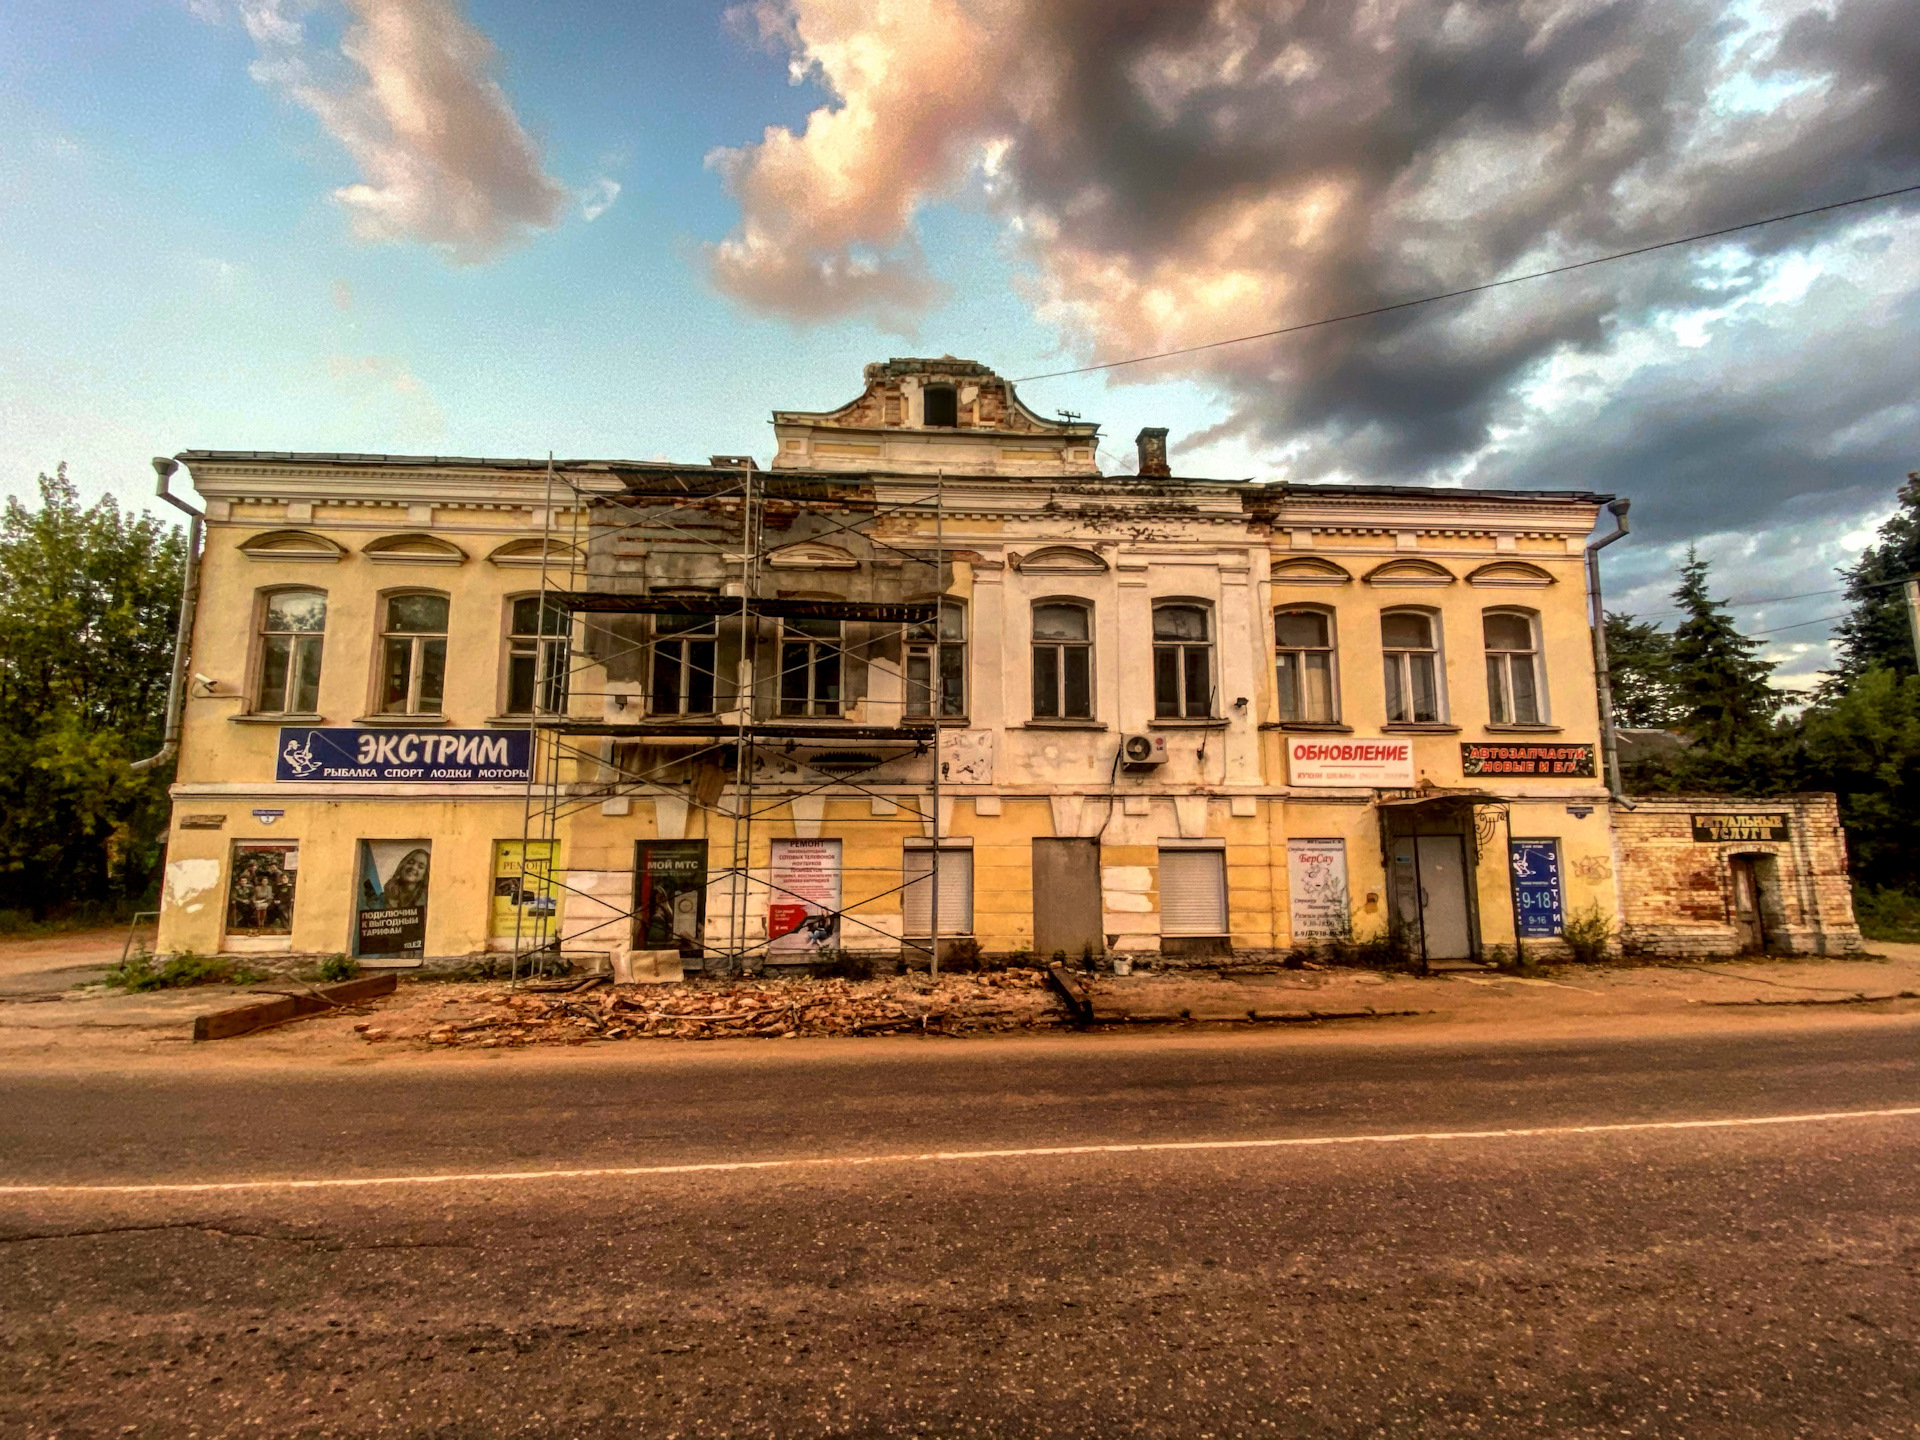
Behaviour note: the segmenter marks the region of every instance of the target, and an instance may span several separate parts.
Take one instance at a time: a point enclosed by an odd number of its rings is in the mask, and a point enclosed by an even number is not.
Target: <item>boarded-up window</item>
[[[939,922],[941,935],[971,934],[973,927],[973,856],[970,849],[942,847],[939,853]],[[903,857],[903,918],[905,935],[923,937],[932,935],[933,879],[933,851],[930,845],[906,847]]]
[[[1159,887],[1163,934],[1217,936],[1227,934],[1227,906],[1224,852],[1216,849],[1160,849],[1159,854]]]

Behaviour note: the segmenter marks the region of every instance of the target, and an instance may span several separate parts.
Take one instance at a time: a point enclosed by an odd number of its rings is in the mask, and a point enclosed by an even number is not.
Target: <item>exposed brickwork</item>
[[[1821,793],[1762,800],[1720,796],[1684,796],[1637,799],[1633,810],[1614,806],[1612,821],[1619,853],[1622,946],[1630,952],[1691,956],[1733,955],[1741,951],[1733,911],[1731,856],[1769,857],[1758,864],[1766,948],[1775,953],[1841,954],[1860,950],[1862,942],[1853,914],[1844,840],[1834,795]],[[1785,840],[1700,841],[1694,838],[1692,816],[1753,813],[1786,814],[1790,826]]]

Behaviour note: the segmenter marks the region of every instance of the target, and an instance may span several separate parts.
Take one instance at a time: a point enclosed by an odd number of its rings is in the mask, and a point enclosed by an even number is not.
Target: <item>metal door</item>
[[[1393,876],[1396,910],[1414,945],[1428,962],[1472,959],[1473,950],[1467,885],[1468,879],[1463,838],[1457,834],[1398,836],[1393,842]]]
[[[1733,857],[1730,862],[1733,902],[1733,917],[1740,954],[1761,953],[1764,949],[1764,936],[1754,861],[1746,857]]]
[[[1033,842],[1033,898],[1036,953],[1045,960],[1059,950],[1072,959],[1080,959],[1089,949],[1096,958],[1105,952],[1101,890],[1099,844],[1095,839],[1061,838],[1036,838]]]

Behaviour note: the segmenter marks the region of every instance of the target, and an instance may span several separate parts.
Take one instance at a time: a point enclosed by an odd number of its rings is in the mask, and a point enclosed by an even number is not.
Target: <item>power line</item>
[[[1108,362],[1014,378],[1014,383],[1025,383],[1115,369],[1294,333],[1466,296],[1524,282],[1553,276],[1662,250],[1920,191],[1920,183],[1669,240],[1543,270],[1507,277],[1455,290],[1241,336]]]
[[[1836,621],[1845,617],[1844,613],[1801,622],[1749,632],[1753,636],[1759,636]]]
[[[1903,576],[1895,579],[1819,590],[1780,597],[1714,602],[1718,608],[1749,608],[1832,594],[1848,593],[1854,590],[1873,590],[1905,585],[1910,580],[1920,576]],[[1634,620],[1655,621],[1679,617],[1690,612],[1675,611],[1671,612],[1657,612],[1644,616],[1628,614],[1628,618]]]

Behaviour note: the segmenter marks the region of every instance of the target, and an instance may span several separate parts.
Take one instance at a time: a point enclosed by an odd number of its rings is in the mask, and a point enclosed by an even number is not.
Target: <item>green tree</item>
[[[1920,677],[1875,666],[1858,675],[1848,688],[1807,712],[1801,724],[1806,779],[1813,788],[1836,791],[1848,838],[1850,867],[1856,880],[1868,886],[1913,891],[1920,867],[1920,757]]]
[[[1898,492],[1898,510],[1878,531],[1878,542],[1864,551],[1857,565],[1841,570],[1851,610],[1835,627],[1834,640],[1837,662],[1828,692],[1841,691],[1876,666],[1900,675],[1914,675],[1917,669],[1906,599],[1899,582],[1920,572],[1920,472],[1913,472]]]
[[[127,762],[155,751],[161,743],[176,610],[184,559],[183,534],[148,515],[123,512],[110,496],[84,507],[63,463],[52,477],[41,475],[37,510],[10,498],[0,516],[0,907],[45,914],[85,901],[131,900],[150,889],[167,816],[170,770],[134,773]]]
[[[1609,678],[1616,722],[1620,727],[1640,729],[1667,729],[1678,722],[1682,714],[1675,694],[1672,673],[1672,636],[1651,622],[1638,621],[1628,614],[1608,612],[1605,619]]]
[[[1756,658],[1760,643],[1740,634],[1723,605],[1708,592],[1709,565],[1690,546],[1673,599],[1684,617],[1671,635],[1671,684],[1678,713],[1676,726],[1700,747],[1730,756],[1737,748],[1769,734],[1786,698],[1768,684],[1774,664]]]

